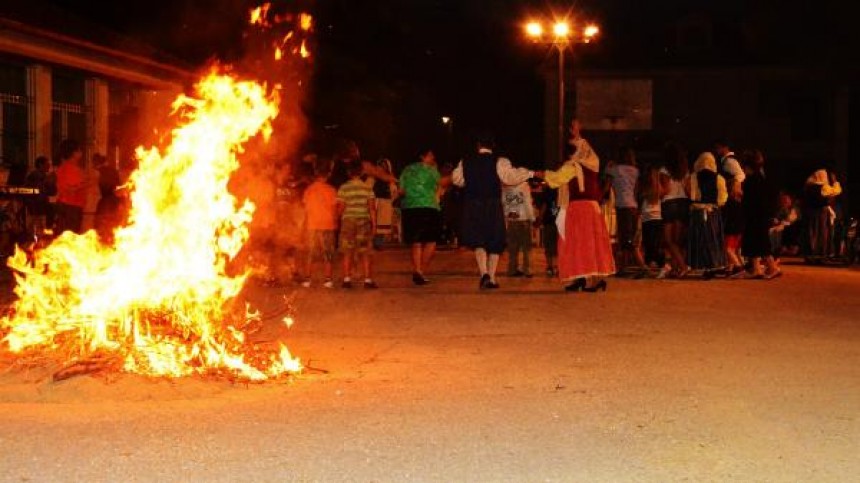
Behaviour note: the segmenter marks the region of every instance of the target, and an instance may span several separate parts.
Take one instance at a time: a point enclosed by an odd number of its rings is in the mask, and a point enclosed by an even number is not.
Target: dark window
[[[9,65],[0,65],[0,162],[5,168],[15,172],[21,171],[26,172],[28,166],[29,146],[32,135],[29,124],[29,114],[30,100],[26,94],[26,71],[23,66]]]

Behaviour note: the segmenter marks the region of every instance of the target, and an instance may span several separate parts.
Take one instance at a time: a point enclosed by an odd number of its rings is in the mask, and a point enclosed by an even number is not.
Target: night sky
[[[860,43],[841,2],[830,0],[815,2],[796,0],[746,2],[738,0],[663,0],[632,2],[623,0],[579,1],[551,8],[546,1],[470,0],[316,0],[279,2],[293,9],[310,11],[316,19],[317,35],[312,93],[305,105],[316,150],[336,137],[357,138],[368,158],[387,156],[406,163],[420,147],[430,144],[442,151],[463,149],[471,132],[482,127],[495,130],[499,143],[518,162],[540,166],[543,154],[543,82],[540,69],[553,66],[548,49],[525,42],[520,29],[524,19],[532,15],[571,10],[602,25],[601,42],[577,50],[574,66],[614,68],[711,64],[783,64],[816,63],[851,70],[857,61]],[[74,0],[49,0],[54,4],[84,19],[146,42],[189,65],[198,66],[213,58],[234,61],[243,55],[242,31],[246,28],[247,10],[258,3],[241,0],[158,0],[103,3]],[[678,50],[678,21],[705,16],[714,24],[715,38],[712,48],[692,53]],[[440,119],[443,114],[455,118],[453,138],[449,139]]]

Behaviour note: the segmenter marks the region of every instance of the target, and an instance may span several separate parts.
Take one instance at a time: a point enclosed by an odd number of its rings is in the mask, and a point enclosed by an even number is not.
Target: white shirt
[[[735,155],[732,151],[721,158],[721,170],[725,173],[731,176],[731,179],[726,181],[733,181],[739,183],[743,183],[745,179],[745,173]]]
[[[641,205],[640,214],[641,212],[641,221],[643,222],[659,220],[662,220],[662,216],[661,205],[659,201],[655,204],[650,203],[647,199],[643,199]]]
[[[668,191],[663,198],[664,201],[676,199],[687,199],[688,197],[684,187],[684,182],[676,180],[672,177],[668,170],[665,167],[660,169],[659,173],[668,177],[669,179],[669,187]]]
[[[504,210],[505,218],[512,221],[534,221],[535,217],[530,188],[526,181],[515,186],[505,186],[502,191],[502,202]]]
[[[496,168],[497,174],[502,184],[510,186],[515,186],[526,181],[530,178],[534,177],[534,171],[523,168],[514,168],[508,158],[503,157],[499,157],[496,164]],[[461,160],[455,169],[452,174],[452,180],[455,185],[460,187],[464,187],[466,183],[463,171],[463,161]],[[483,148],[479,150],[479,154],[492,154],[491,150]]]

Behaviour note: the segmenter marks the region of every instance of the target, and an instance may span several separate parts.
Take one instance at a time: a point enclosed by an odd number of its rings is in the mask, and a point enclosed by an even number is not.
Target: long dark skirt
[[[773,254],[769,235],[770,221],[759,217],[748,217],[745,224],[744,233],[742,239],[742,252],[745,257],[766,257]]]
[[[806,210],[804,214],[806,229],[807,243],[806,256],[817,257],[825,257],[830,255],[831,233],[830,210],[826,207]]]
[[[482,248],[491,254],[500,254],[504,252],[506,245],[506,229],[501,200],[501,196],[497,199],[481,199],[475,200],[471,199],[465,200],[464,205],[461,229],[461,245],[474,249]]]
[[[718,209],[707,210],[695,208],[691,210],[688,240],[687,263],[693,269],[711,270],[726,267],[724,244],[722,216]]]

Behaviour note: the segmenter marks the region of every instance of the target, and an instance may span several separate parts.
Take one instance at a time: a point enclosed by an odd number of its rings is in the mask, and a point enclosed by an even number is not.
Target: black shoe
[[[379,288],[377,284],[374,281],[370,280],[365,280],[363,284],[364,289],[377,289]]]
[[[524,273],[524,275],[523,276],[528,279],[534,278],[532,277],[534,276],[533,274],[529,272],[530,273]]]
[[[581,290],[585,288],[586,281],[584,278],[580,278],[575,280],[575,281],[564,287],[564,290],[568,292],[576,292]]]
[[[348,281],[344,280],[341,285],[341,288],[346,289],[351,289],[353,286],[351,281]]]
[[[591,287],[583,287],[583,291],[593,293],[600,291],[601,291],[605,292],[607,288],[607,282],[604,280],[600,280],[595,286]]]
[[[518,270],[514,272],[509,274],[509,276],[517,278],[523,277],[525,275],[523,271]]]
[[[488,289],[491,282],[491,280],[488,274],[485,274],[481,276],[479,284],[479,289]]]
[[[415,285],[420,286],[427,285],[430,281],[427,279],[422,275],[416,272],[412,274],[412,280]]]
[[[489,282],[486,286],[487,289],[499,289],[500,287],[500,285],[496,282]]]

